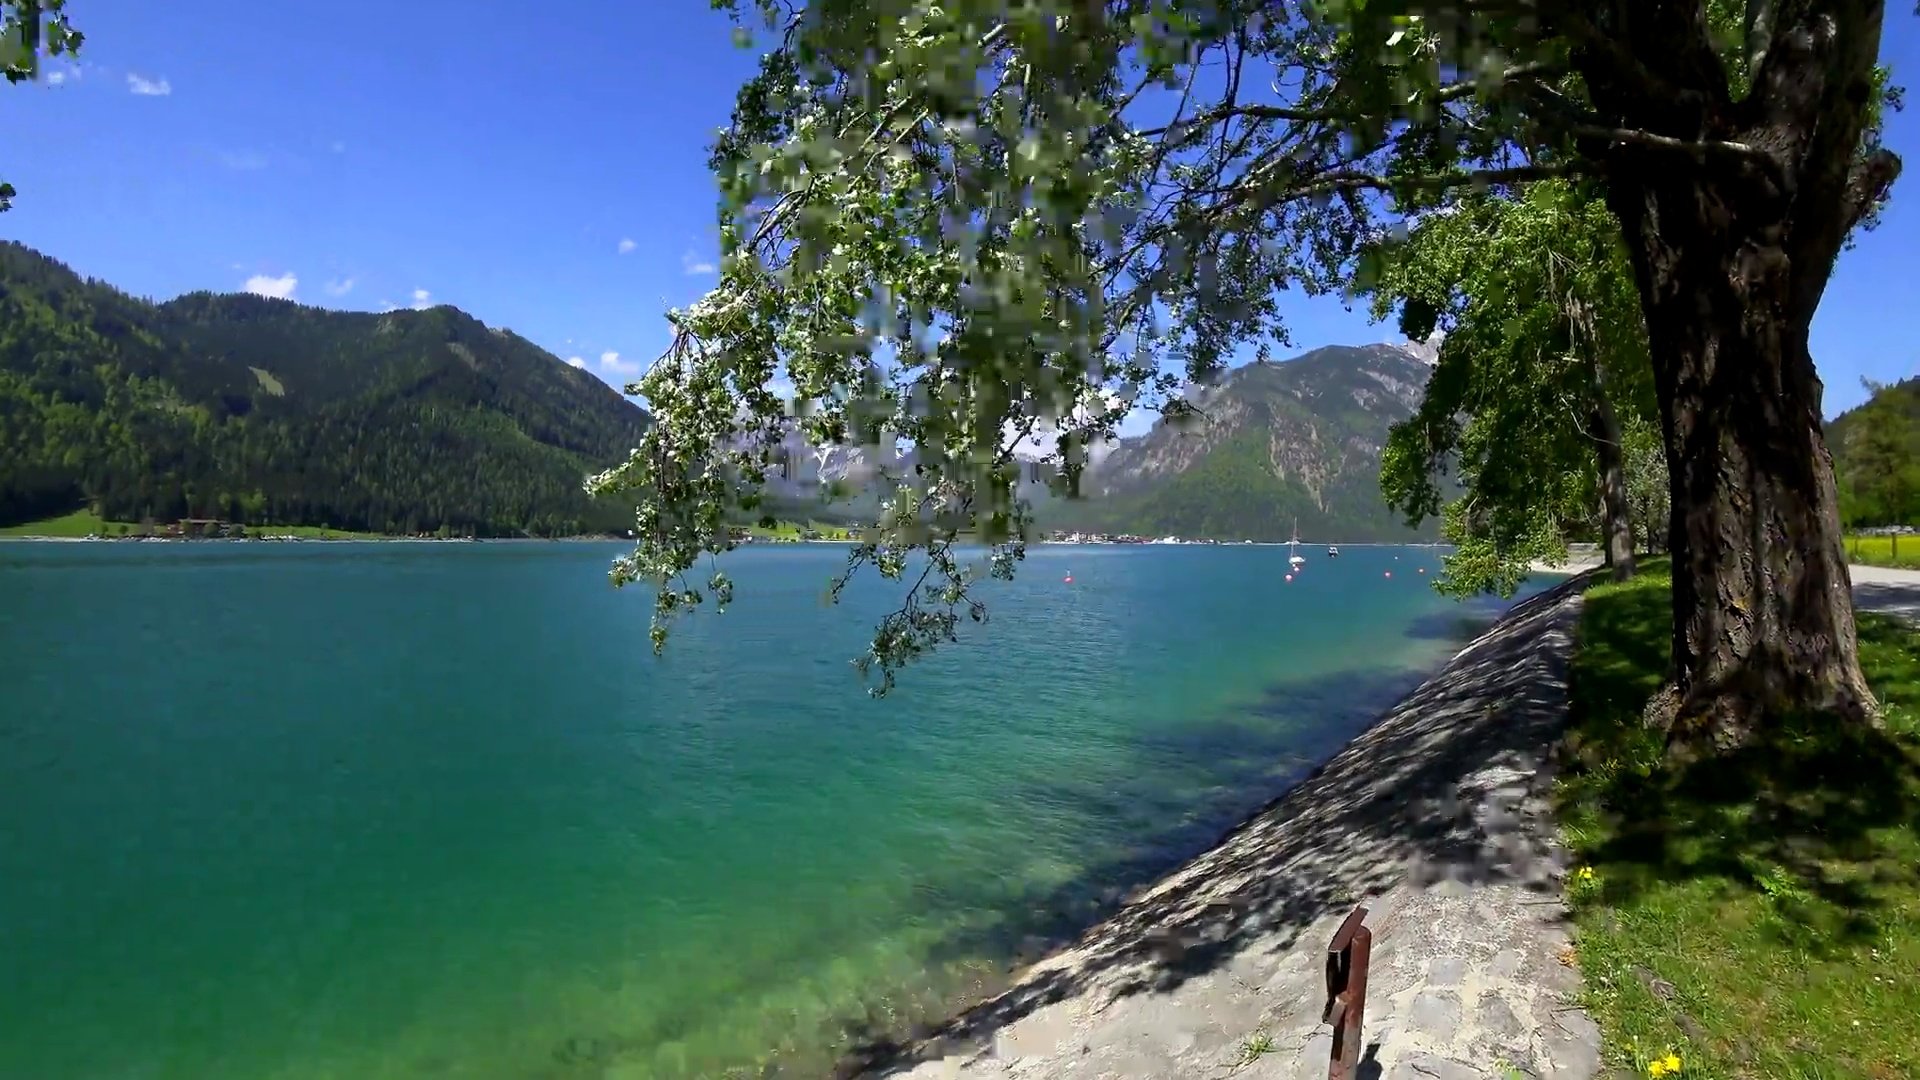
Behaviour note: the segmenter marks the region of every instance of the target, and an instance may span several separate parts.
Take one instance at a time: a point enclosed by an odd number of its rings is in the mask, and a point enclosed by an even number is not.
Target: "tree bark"
[[[1613,581],[1631,580],[1636,571],[1631,509],[1627,486],[1622,432],[1607,396],[1598,362],[1594,365],[1594,400],[1590,418],[1590,436],[1597,457],[1602,549]]]
[[[1628,126],[1708,149],[1679,154],[1616,142],[1591,151],[1609,160],[1609,203],[1623,225],[1647,321],[1673,503],[1668,542],[1673,559],[1673,685],[1650,707],[1681,751],[1725,750],[1751,742],[1791,715],[1819,712],[1862,724],[1877,722],[1877,707],[1859,666],[1850,580],[1821,415],[1822,390],[1808,347],[1808,330],[1845,235],[1863,215],[1862,192],[1883,193],[1899,161],[1878,154],[1863,167],[1856,161],[1880,30],[1880,5],[1870,0],[1839,0],[1778,29],[1756,63],[1752,92],[1736,102],[1713,56],[1703,19],[1667,20],[1690,5],[1635,6],[1623,29],[1632,55],[1646,59],[1636,78],[1607,82],[1611,71],[1595,68],[1594,100]],[[1645,95],[1649,84],[1673,94],[1663,103]]]
[[[1726,749],[1746,743],[1779,718],[1812,710],[1868,721],[1877,710],[1858,663],[1850,579],[1839,523],[1837,495],[1821,421],[1822,390],[1808,347],[1809,316],[1792,303],[1806,273],[1828,274],[1828,266],[1796,267],[1783,250],[1787,225],[1780,215],[1756,227],[1751,215],[1734,214],[1710,180],[1648,182],[1635,204],[1618,208],[1632,238],[1655,368],[1672,502],[1668,546],[1673,555],[1673,689],[1658,705],[1678,741]]]

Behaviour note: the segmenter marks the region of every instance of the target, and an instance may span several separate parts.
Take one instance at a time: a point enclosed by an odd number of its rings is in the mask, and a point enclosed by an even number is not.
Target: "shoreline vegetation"
[[[0,540],[67,541],[335,541],[376,542],[585,541],[599,542],[630,541],[632,537],[609,533],[587,533],[558,536],[468,536],[437,534],[397,534],[359,531],[312,525],[253,525],[209,519],[161,523],[138,523],[107,520],[90,511],[83,510],[39,521],[0,527]],[[859,541],[859,528],[813,521],[803,522],[781,520],[770,526],[736,526],[735,541],[742,544],[777,543],[854,543]],[[1037,545],[1131,545],[1252,546],[1285,547],[1290,542],[1279,540],[1225,539],[1171,535],[1157,537],[1050,532],[1030,542]],[[1429,541],[1399,543],[1393,542],[1303,540],[1298,543],[1310,549],[1323,546],[1359,548],[1384,547],[1438,548],[1448,545]]]

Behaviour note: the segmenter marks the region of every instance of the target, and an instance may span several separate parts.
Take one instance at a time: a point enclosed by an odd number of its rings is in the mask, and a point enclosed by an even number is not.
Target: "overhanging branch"
[[[1855,164],[1848,177],[1846,188],[1845,229],[1849,232],[1861,223],[1887,196],[1892,185],[1903,169],[1899,156],[1881,146],[1875,149]]]
[[[1779,170],[1779,162],[1764,150],[1746,143],[1723,140],[1687,140],[1630,128],[1583,125],[1572,125],[1568,132],[1577,138],[1640,149],[1677,153],[1700,160],[1712,157],[1729,158],[1773,170]]]

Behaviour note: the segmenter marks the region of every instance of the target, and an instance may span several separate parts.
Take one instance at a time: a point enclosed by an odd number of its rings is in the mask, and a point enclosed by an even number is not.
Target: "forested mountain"
[[[1838,416],[1827,427],[1827,440],[1840,493],[1841,514],[1848,526],[1920,525],[1920,376],[1875,389],[1868,401]]]
[[[1220,538],[1285,539],[1297,520],[1303,537],[1339,541],[1432,539],[1434,530],[1411,531],[1386,507],[1379,490],[1379,459],[1390,425],[1409,416],[1418,404],[1431,367],[1419,346],[1324,347],[1282,363],[1253,363],[1233,370],[1193,398],[1203,415],[1178,423],[1162,421],[1145,435],[1123,440],[1083,476],[1084,502],[1049,500],[1037,512],[1042,526]]]
[[[629,528],[631,507],[588,500],[582,478],[622,458],[644,432],[646,413],[597,379],[506,330],[490,328],[451,306],[383,314],[333,311],[249,295],[190,294],[158,305],[129,296],[21,245],[0,242],[0,525],[90,507],[111,520],[210,517],[248,523],[315,524],[369,531],[555,535]]]

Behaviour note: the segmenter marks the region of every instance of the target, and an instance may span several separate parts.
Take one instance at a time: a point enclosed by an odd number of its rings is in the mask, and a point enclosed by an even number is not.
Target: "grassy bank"
[[[132,523],[108,521],[86,509],[58,517],[0,528],[0,538],[35,538],[76,539],[91,536],[114,537],[139,535],[143,526]],[[314,526],[261,525],[247,527],[248,536],[293,536],[305,539],[380,539],[380,534]]]
[[[803,523],[782,520],[769,527],[755,525],[748,527],[749,535],[762,540],[797,541],[811,534],[820,539],[843,541],[855,539],[855,531],[844,525],[836,525],[815,521]]]
[[[1816,721],[1732,759],[1678,769],[1664,764],[1660,739],[1639,725],[1640,710],[1665,673],[1671,620],[1666,565],[1660,561],[1635,581],[1588,592],[1572,672],[1574,760],[1560,784],[1561,820],[1578,866],[1570,883],[1589,1007],[1605,1033],[1610,1057],[1641,1075],[1663,1075],[1676,1059],[1684,1077],[1891,1078],[1920,1076],[1920,893],[1920,636],[1909,626],[1869,615],[1860,624],[1863,664],[1886,709],[1888,734],[1842,732]]]
[[[1849,561],[1856,564],[1914,569],[1920,569],[1920,536],[1897,537],[1888,535],[1852,535],[1845,540]]]
[[[55,518],[9,526],[0,526],[0,537],[59,538],[82,538],[92,535],[110,535],[118,523],[107,522],[89,511],[82,510]]]

